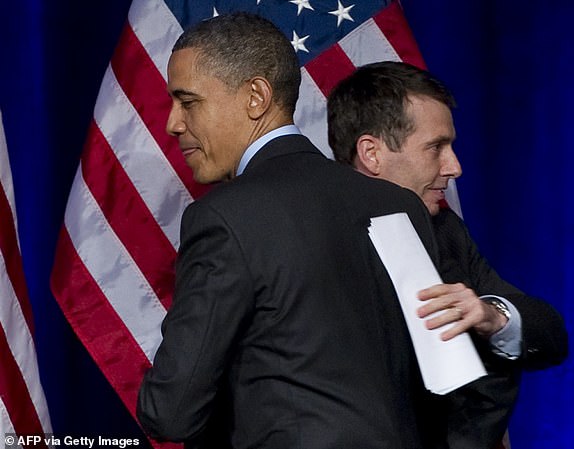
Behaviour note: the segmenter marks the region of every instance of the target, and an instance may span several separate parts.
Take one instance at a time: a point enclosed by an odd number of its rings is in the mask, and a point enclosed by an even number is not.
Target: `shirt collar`
[[[239,163],[236,175],[237,176],[241,175],[244,171],[249,162],[258,151],[266,144],[277,137],[296,134],[301,134],[301,132],[296,125],[286,125],[275,129],[262,136],[253,142],[246,150],[242,156]]]

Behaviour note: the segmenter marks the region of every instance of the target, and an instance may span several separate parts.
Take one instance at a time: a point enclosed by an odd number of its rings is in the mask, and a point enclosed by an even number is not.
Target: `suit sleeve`
[[[480,253],[475,243],[471,238],[466,227],[458,217],[451,212],[460,227],[459,233],[463,236],[464,242],[463,246],[466,253],[462,256],[468,261],[468,272],[471,278],[471,286],[478,295],[494,294],[508,299],[519,311],[522,321],[522,338],[523,344],[521,361],[524,368],[529,369],[541,369],[561,363],[566,357],[568,353],[568,341],[566,329],[561,315],[549,303],[527,295],[515,287],[501,279]]]
[[[181,243],[176,266],[176,284],[173,302],[162,324],[163,339],[154,358],[153,366],[146,374],[140,389],[137,406],[137,415],[143,428],[153,438],[160,440],[193,442],[200,439],[209,419],[218,388],[244,324],[248,321],[253,309],[253,288],[247,265],[235,236],[222,218],[207,206],[198,201],[187,209],[182,220]]]

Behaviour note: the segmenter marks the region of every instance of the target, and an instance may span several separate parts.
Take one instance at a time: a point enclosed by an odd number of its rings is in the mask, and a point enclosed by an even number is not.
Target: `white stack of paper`
[[[468,334],[461,334],[448,341],[441,341],[440,336],[448,327],[430,330],[425,327],[425,320],[418,317],[416,310],[424,304],[417,297],[418,291],[443,282],[438,273],[406,213],[399,213],[390,215],[372,218],[369,235],[395,287],[412,340],[425,386],[430,391],[437,394],[446,394],[486,374],[484,367]]]

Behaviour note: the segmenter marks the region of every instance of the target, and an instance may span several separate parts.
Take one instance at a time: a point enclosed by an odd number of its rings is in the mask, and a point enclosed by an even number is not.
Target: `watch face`
[[[508,308],[504,302],[498,299],[490,299],[486,301],[493,306],[497,311],[498,312],[503,315],[508,319],[510,319],[510,312]]]

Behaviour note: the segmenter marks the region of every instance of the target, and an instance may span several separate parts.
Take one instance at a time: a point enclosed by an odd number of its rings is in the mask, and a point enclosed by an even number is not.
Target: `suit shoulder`
[[[365,195],[370,192],[374,195],[378,195],[384,193],[390,196],[402,198],[422,205],[422,202],[414,192],[408,189],[386,180],[367,176],[353,169],[345,167],[338,163],[333,162],[350,182],[355,183]]]
[[[452,237],[454,236],[452,235],[463,236],[469,235],[469,231],[463,220],[454,211],[449,208],[441,208],[438,214],[432,217],[432,223],[436,233],[439,235],[444,235]]]

